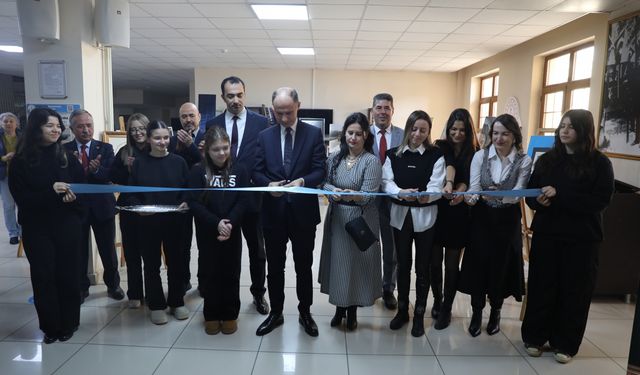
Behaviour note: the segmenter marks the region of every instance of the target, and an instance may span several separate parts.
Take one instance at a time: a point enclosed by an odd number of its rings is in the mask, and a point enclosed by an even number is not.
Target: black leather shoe
[[[70,331],[72,332],[66,332],[62,333],[58,336],[58,340],[61,342],[63,342],[67,341],[71,338],[73,337],[74,331]]]
[[[451,311],[447,309],[442,309],[439,314],[435,324],[434,323],[434,328],[437,330],[442,330],[446,328],[450,325],[451,319]]]
[[[55,336],[50,336],[46,334],[45,334],[42,342],[45,344],[50,344],[55,342],[56,340],[57,342],[57,337]]]
[[[13,245],[17,245],[19,242],[19,238],[16,236],[12,237],[11,236],[9,243]]]
[[[434,303],[432,308],[431,311],[431,315],[433,319],[437,319],[441,310],[442,304],[442,300],[440,299],[434,299]]]
[[[266,315],[269,314],[270,310],[269,304],[267,302],[264,297],[265,296],[254,296],[253,300],[253,304],[254,304],[258,313],[262,315]]]
[[[357,328],[358,324],[357,319],[357,306],[351,306],[347,308],[347,315],[346,326],[349,331],[353,331]]]
[[[116,286],[118,287],[112,289],[108,289],[107,293],[108,297],[109,297],[115,300],[122,300],[125,296],[124,292],[120,286]]]
[[[186,282],[184,285],[184,291],[185,295],[189,290],[191,290],[193,286],[192,285],[190,282]]]
[[[403,327],[409,320],[409,316],[408,311],[405,311],[399,310],[395,316],[391,321],[389,326],[391,330],[397,330]]]
[[[84,290],[80,292],[80,304],[83,304],[86,298],[88,298],[89,294],[89,292],[88,290]]]
[[[472,337],[477,337],[481,332],[482,314],[482,310],[478,310],[473,312],[470,324],[468,328],[468,331]]]
[[[313,337],[317,337],[318,335],[318,330],[317,326],[310,313],[300,313],[299,318],[299,322],[303,327],[305,332],[309,335]]]
[[[256,332],[256,336],[262,336],[268,334],[276,328],[284,323],[284,319],[281,313],[276,313],[278,314],[271,313],[263,322],[258,328]]]
[[[499,332],[500,331],[500,327],[499,327],[501,315],[501,310],[499,309],[491,309],[489,320],[486,328],[489,335],[493,335]]]
[[[331,327],[335,327],[339,326],[342,322],[342,321],[345,316],[346,312],[346,308],[342,307],[336,306],[336,310],[335,314],[332,319],[331,318],[330,325]]]
[[[392,291],[384,291],[383,294],[383,300],[386,308],[390,310],[396,310],[397,308],[397,301]]]

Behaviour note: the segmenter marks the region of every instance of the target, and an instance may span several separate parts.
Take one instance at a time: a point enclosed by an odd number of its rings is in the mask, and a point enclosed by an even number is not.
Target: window
[[[588,43],[546,57],[545,62],[544,82],[542,93],[541,119],[538,134],[543,135],[553,135],[561,119],[563,113],[570,109],[588,109],[590,93],[590,80],[592,72],[592,67],[594,48],[593,43]]]
[[[497,72],[488,76],[481,77],[479,108],[479,120],[477,124],[478,129],[481,129],[484,123],[486,117],[497,116],[497,104],[498,94],[499,76]]]

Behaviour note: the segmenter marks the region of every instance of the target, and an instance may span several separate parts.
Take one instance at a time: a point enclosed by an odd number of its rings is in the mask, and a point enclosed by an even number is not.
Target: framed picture
[[[103,142],[108,143],[112,145],[114,150],[114,154],[118,152],[120,148],[126,145],[127,139],[127,133],[124,131],[105,131],[103,134]]]
[[[598,129],[598,148],[609,156],[628,159],[640,160],[640,98],[640,11],[611,21],[609,27],[603,89],[602,110]]]

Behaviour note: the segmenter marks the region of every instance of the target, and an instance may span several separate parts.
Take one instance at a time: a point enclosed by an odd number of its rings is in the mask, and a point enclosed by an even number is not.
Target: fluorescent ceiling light
[[[315,53],[313,48],[285,48],[279,47],[278,50],[281,54],[282,55],[314,55]]]
[[[307,6],[303,5],[250,5],[260,20],[308,20]]]
[[[19,46],[4,45],[0,45],[0,51],[8,52],[13,53],[23,53],[23,48]]]

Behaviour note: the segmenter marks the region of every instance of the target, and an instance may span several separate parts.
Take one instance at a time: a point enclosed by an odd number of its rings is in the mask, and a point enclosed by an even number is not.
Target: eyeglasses
[[[135,133],[139,133],[143,134],[146,133],[146,128],[142,127],[135,127],[137,128],[132,128],[130,129],[130,133],[135,134]]]

